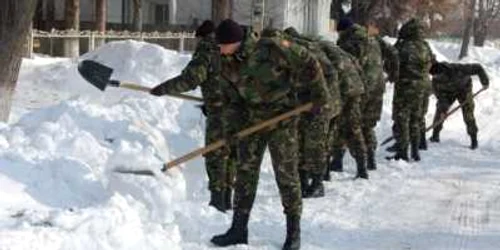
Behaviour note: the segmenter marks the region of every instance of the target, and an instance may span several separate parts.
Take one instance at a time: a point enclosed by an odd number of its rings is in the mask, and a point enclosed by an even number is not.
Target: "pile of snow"
[[[104,94],[82,79],[76,70],[77,62],[68,59],[36,58],[24,61],[15,98],[14,112],[17,123],[3,126],[0,132],[0,208],[0,249],[34,249],[57,249],[160,249],[167,245],[171,249],[179,249],[180,237],[178,227],[173,223],[178,202],[193,194],[186,194],[186,179],[191,175],[199,179],[203,174],[201,169],[190,168],[183,174],[177,169],[171,170],[167,176],[158,172],[163,163],[192,149],[200,146],[203,141],[203,120],[198,109],[191,103],[185,103],[179,99],[153,97],[146,94],[109,88]],[[113,78],[132,81],[148,86],[153,86],[179,73],[190,57],[166,50],[156,45],[131,41],[109,43],[96,51],[85,55],[81,59],[93,59],[114,68]],[[118,167],[133,169],[152,169],[159,175],[155,178],[118,174],[112,171]],[[204,187],[205,181],[199,181],[199,185],[191,185],[189,192],[194,193]]]
[[[24,61],[15,96],[13,123],[0,125],[0,249],[211,249],[210,236],[226,231],[233,213],[222,214],[207,206],[206,175],[202,158],[188,162],[164,175],[158,172],[163,162],[171,160],[203,144],[204,119],[193,102],[167,97],[154,97],[144,93],[110,87],[103,93],[82,79],[75,68],[79,60],[94,59],[115,69],[112,78],[153,86],[179,73],[190,57],[139,41],[112,42],[76,60],[56,58],[37,58]],[[490,48],[473,48],[465,62],[481,62],[491,78],[491,88],[479,96],[475,106],[479,129],[480,150],[472,151],[465,147],[469,144],[461,115],[454,115],[446,122],[441,144],[429,144],[430,150],[422,153],[422,161],[418,163],[388,162],[384,160],[385,152],[382,147],[377,151],[378,170],[371,173],[369,181],[352,181],[355,171],[355,161],[347,156],[345,160],[346,172],[333,174],[333,182],[326,182],[326,198],[305,200],[302,221],[302,249],[497,249],[500,244],[500,173],[498,156],[500,145],[500,113],[492,111],[500,102],[500,51]],[[270,159],[266,155],[262,167],[257,195],[249,226],[249,249],[280,249],[285,235],[285,222]],[[383,118],[376,129],[380,141],[390,134],[393,87],[389,86],[384,101]],[[430,42],[439,60],[455,61],[460,45]],[[113,169],[120,167],[155,170],[155,177],[134,176],[114,173]],[[432,97],[426,121],[431,122],[436,101]],[[241,245],[227,249],[248,249]],[[475,78],[475,91],[481,86]]]

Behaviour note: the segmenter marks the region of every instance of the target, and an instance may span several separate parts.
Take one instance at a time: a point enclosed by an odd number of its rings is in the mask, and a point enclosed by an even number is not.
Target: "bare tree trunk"
[[[488,20],[487,13],[490,10],[487,10],[485,4],[484,0],[478,0],[478,15],[474,17],[473,28],[474,45],[482,47],[483,46],[486,39],[488,27],[488,23],[487,25]]]
[[[480,21],[474,26],[474,32],[473,30],[474,36],[474,40],[473,38],[474,46],[476,46],[483,47],[485,43],[488,33],[488,28],[487,24]]]
[[[0,3],[0,87],[0,121],[8,122],[13,96],[22,59],[21,55],[24,53],[24,43],[20,42],[27,38],[36,7],[37,0],[2,0]]]
[[[469,1],[470,5],[468,7],[467,20],[466,18],[465,28],[463,34],[463,38],[461,50],[459,55],[459,59],[461,59],[467,56],[468,54],[468,49],[470,41],[470,37],[473,26],[474,17],[474,13],[476,4],[476,0],[471,0]]]
[[[103,33],[106,31],[107,13],[107,0],[96,0],[96,30],[101,33]],[[96,47],[100,47],[101,46],[105,43],[105,39],[98,38],[95,42]]]
[[[265,1],[263,0],[253,0],[252,7],[252,25],[253,31],[258,32],[262,31],[264,24],[264,19]]]
[[[54,27],[55,13],[55,0],[46,0],[46,12],[47,10],[46,17],[46,23],[45,30],[49,31]]]
[[[233,17],[232,16],[232,1],[230,0],[212,0],[212,19],[217,26],[222,20]]]
[[[133,18],[133,23],[134,31],[142,31],[143,21],[142,18],[142,0],[135,0],[133,1],[134,5]]]
[[[79,16],[80,10],[80,0],[66,0],[65,5],[65,23],[66,29],[72,29],[76,32],[79,32],[80,14]],[[69,57],[79,57],[79,38],[72,38],[70,39],[66,39],[64,45],[64,56]]]

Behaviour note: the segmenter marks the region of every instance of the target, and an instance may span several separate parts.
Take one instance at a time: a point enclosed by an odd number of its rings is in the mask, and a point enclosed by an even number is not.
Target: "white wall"
[[[285,19],[284,12],[287,0],[265,0],[264,9],[264,19],[265,21],[264,26],[267,26],[272,21],[273,27],[278,28],[283,28]],[[239,23],[246,25],[251,25],[252,19],[252,0],[234,0],[233,11],[233,19]]]

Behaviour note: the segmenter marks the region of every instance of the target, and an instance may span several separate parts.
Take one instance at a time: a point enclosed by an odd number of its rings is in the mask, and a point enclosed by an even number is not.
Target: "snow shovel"
[[[428,127],[426,128],[425,132],[427,132],[429,131],[438,125],[442,123],[451,115],[457,111],[464,105],[467,103],[465,102],[464,102],[451,110],[445,114],[441,116],[439,120]],[[387,138],[380,144],[382,146],[388,143],[394,139],[394,136],[391,136]],[[481,89],[475,93],[474,93],[472,98],[474,98],[479,94],[485,90],[487,89],[483,88]]]
[[[78,70],[82,77],[90,83],[102,91],[104,91],[107,86],[125,88],[133,90],[145,92],[148,92],[152,89],[150,88],[135,84],[116,80],[110,80],[111,74],[112,76],[113,69],[95,61],[91,60],[84,60],[78,64]],[[169,96],[176,97],[187,100],[203,102],[202,98],[187,95],[179,94],[169,94]]]
[[[241,139],[253,134],[264,129],[274,125],[282,121],[298,115],[304,112],[309,111],[313,106],[313,102],[308,103],[300,106],[290,111],[281,114],[273,118],[269,119],[240,131],[233,136],[237,139]],[[221,139],[204,147],[195,150],[169,162],[164,164],[160,172],[166,173],[167,170],[190,160],[196,157],[214,151],[224,146],[229,142],[225,139]],[[117,168],[113,170],[119,173],[141,175],[154,176],[154,171],[146,169],[138,170]]]

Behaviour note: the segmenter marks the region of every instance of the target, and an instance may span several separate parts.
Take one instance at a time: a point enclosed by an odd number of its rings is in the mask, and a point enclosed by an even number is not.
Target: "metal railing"
[[[81,31],[71,30],[56,30],[54,29],[49,32],[38,30],[33,30],[31,34],[29,48],[30,48],[29,55],[31,57],[35,51],[36,52],[47,54],[54,56],[61,53],[59,45],[61,43],[68,39],[80,39],[80,54],[95,50],[98,46],[110,41],[123,40],[130,39],[140,41],[145,41],[161,45],[167,49],[176,50],[180,52],[185,51],[190,51],[194,50],[195,43],[195,37],[193,32],[141,32],[117,31],[109,30],[105,32],[92,31],[88,30]]]

